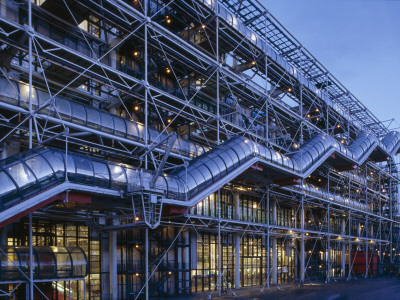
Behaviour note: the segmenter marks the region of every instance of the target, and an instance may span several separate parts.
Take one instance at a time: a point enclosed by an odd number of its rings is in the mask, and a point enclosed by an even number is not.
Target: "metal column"
[[[341,244],[342,248],[342,255],[341,264],[342,278],[345,278],[346,271],[345,273],[346,267],[346,262],[345,258],[346,252],[346,244],[344,239],[343,239]],[[341,220],[341,233],[343,237],[345,234],[346,221],[343,217]]]
[[[305,275],[305,247],[304,236],[305,238],[304,229],[304,220],[305,222],[304,215],[304,196],[302,196],[301,203],[301,241],[300,254],[300,282],[303,283],[304,283]]]
[[[277,238],[273,237],[275,238],[272,238],[272,282],[273,284],[277,284]],[[271,204],[272,204],[272,221],[275,226],[277,223],[277,205],[276,200],[273,200]]]
[[[109,270],[110,274],[109,275],[110,295],[110,299],[113,300],[117,300],[118,298],[118,288],[117,267],[117,231],[110,231],[109,234]]]

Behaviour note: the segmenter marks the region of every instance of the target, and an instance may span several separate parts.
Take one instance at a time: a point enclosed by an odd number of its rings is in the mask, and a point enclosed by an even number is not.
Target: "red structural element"
[[[387,156],[382,156],[384,157],[376,158],[371,159],[375,162],[381,162],[386,161],[390,158]]]
[[[187,212],[187,208],[178,206],[170,205],[163,205],[162,214],[163,217],[174,216],[182,215],[186,213]]]
[[[63,193],[59,194],[39,203],[36,205],[8,219],[1,223],[0,224],[0,228],[1,228],[33,212],[38,210],[43,207],[53,202],[58,201],[64,201],[68,200],[68,202],[85,203],[90,203],[92,202],[92,198],[90,195],[82,193],[73,192],[69,192],[67,198],[67,193]]]
[[[353,265],[352,270],[353,274],[365,274],[366,272],[366,261],[369,265],[368,270],[368,274],[371,275],[377,275],[378,273],[378,254],[375,250],[374,252],[369,251],[368,253],[368,257],[366,257],[365,252],[366,251],[352,251],[351,254],[351,262]]]
[[[250,167],[250,168],[258,171],[263,171],[263,167],[262,166],[258,164],[255,164]]]
[[[282,186],[292,185],[301,184],[301,180],[302,179],[293,177],[291,178],[287,178],[277,179],[273,182],[276,184]]]
[[[338,171],[343,171],[352,170],[357,168],[357,165],[355,164],[349,164],[347,165],[337,166],[334,168]]]

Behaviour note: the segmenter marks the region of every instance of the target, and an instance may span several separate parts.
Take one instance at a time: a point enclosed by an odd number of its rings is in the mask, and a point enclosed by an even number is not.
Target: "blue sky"
[[[260,0],[271,13],[335,76],[381,120],[395,118],[398,124],[393,124],[392,128],[400,126],[400,1],[392,0]]]

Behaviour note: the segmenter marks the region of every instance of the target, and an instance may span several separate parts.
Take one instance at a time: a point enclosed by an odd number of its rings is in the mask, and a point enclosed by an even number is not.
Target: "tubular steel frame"
[[[8,132],[0,138],[0,143],[6,143],[11,137],[19,139],[25,149],[65,142],[65,151],[100,152],[117,159],[144,163],[144,169],[165,171],[190,161],[191,157],[166,151],[150,142],[147,129],[156,122],[164,134],[183,120],[198,130],[191,139],[210,148],[238,134],[286,153],[292,152],[316,132],[326,132],[347,145],[363,130],[367,130],[382,138],[389,130],[352,94],[257,1],[247,0],[232,0],[182,1],[182,10],[193,17],[193,26],[189,24],[177,35],[158,16],[175,10],[173,1],[164,3],[146,0],[133,7],[121,0],[106,0],[100,4],[93,0],[83,1],[91,16],[97,16],[100,35],[96,37],[80,28],[70,1],[62,0],[63,4],[75,23],[77,39],[84,43],[79,46],[69,45],[67,39],[56,40],[42,33],[32,25],[33,11],[40,11],[39,7],[27,1],[28,26],[20,24],[17,18],[24,5],[15,8],[1,6],[8,15],[0,14],[0,42],[16,50],[9,75],[2,68],[2,76],[8,79],[10,74],[29,83],[29,100],[26,107],[18,107],[0,101],[0,107],[11,115],[0,115],[1,126]],[[384,262],[383,252],[390,252],[389,261],[393,262],[399,250],[399,236],[397,216],[397,165],[367,162],[360,169],[364,178],[372,177],[371,184],[358,182],[353,171],[352,176],[322,166],[316,175],[326,181],[328,190],[341,193],[348,188],[348,199],[356,199],[378,207],[377,211],[367,212],[336,203],[330,200],[308,194],[302,190],[270,184],[265,186],[250,181],[249,190],[262,191],[261,204],[266,194],[269,213],[270,197],[274,197],[279,212],[281,202],[292,206],[301,225],[286,227],[277,225],[268,218],[267,224],[223,218],[221,214],[221,202],[220,189],[217,194],[217,217],[195,215],[189,212],[177,222],[184,229],[212,229],[216,224],[219,242],[223,232],[233,231],[242,232],[240,239],[247,233],[267,236],[268,254],[272,238],[296,239],[300,244],[300,282],[305,284],[310,259],[305,259],[305,241],[320,242],[327,252],[327,282],[332,278],[330,252],[332,242],[341,244],[349,254],[354,246],[358,249],[379,248],[379,260]],[[105,108],[120,106],[130,120],[135,118],[127,104],[129,98],[134,98],[143,107],[145,136],[144,143],[65,121],[58,112],[55,117],[43,112],[46,107],[54,107],[54,96],[73,95]],[[115,52],[126,44],[130,45],[132,37],[138,39],[143,47],[143,74],[131,75],[118,67]],[[291,71],[282,66],[267,50],[262,51],[252,40],[253,36],[244,36],[232,26],[238,19],[252,30],[256,40],[262,39],[292,67]],[[162,66],[175,86],[172,91],[152,79],[157,64]],[[33,110],[33,81],[49,93],[50,98],[38,108]],[[146,227],[145,297],[149,297],[149,281],[156,270],[149,274],[148,231]],[[330,215],[344,221],[344,230],[340,233],[331,233],[329,226]],[[71,80],[60,83],[55,80],[50,70],[52,66],[65,74],[76,74]],[[225,268],[219,258],[215,263],[218,270],[217,284],[211,292],[210,297],[217,286],[220,296]],[[78,88],[86,82],[97,85],[106,98]],[[123,230],[143,225],[135,222],[123,225],[105,226],[104,230]],[[220,6],[224,6],[233,15],[231,25],[221,14]],[[352,235],[352,224],[354,220],[364,225],[359,234]],[[312,91],[309,85],[298,80],[297,73],[301,74],[318,89]],[[29,268],[30,298],[34,291],[33,269]],[[326,215],[320,221],[311,212],[316,208]],[[22,34],[28,35],[28,46],[14,37]],[[311,213],[312,229],[305,223],[306,211]],[[210,104],[208,110],[195,104],[198,99]],[[30,264],[32,267],[32,227],[30,227]],[[353,263],[349,256],[348,278],[352,276]],[[268,278],[264,285],[270,288],[270,268],[268,259]],[[324,96],[339,108],[335,110],[327,104]],[[228,105],[221,96],[228,96],[232,104]],[[162,115],[168,110],[170,117],[167,122]],[[107,34],[114,37],[113,43],[105,39]],[[161,226],[169,226],[169,222],[161,219]],[[205,40],[201,43],[191,42],[196,38]],[[218,252],[221,259],[221,243],[218,243]],[[99,55],[101,46],[107,49]],[[194,89],[191,94],[184,89]],[[125,212],[129,217],[133,212]]]

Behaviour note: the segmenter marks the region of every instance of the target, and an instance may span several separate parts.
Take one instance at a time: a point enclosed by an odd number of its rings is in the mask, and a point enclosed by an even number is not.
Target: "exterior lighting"
[[[166,73],[169,74],[171,73],[171,69],[170,68],[166,68]]]
[[[292,88],[289,87],[287,90],[289,93],[293,91]]]
[[[172,122],[172,119],[167,119],[167,122],[168,124]]]
[[[169,24],[173,21],[168,17],[170,16],[166,16],[166,23]]]
[[[319,177],[318,182],[321,182],[323,180],[320,178]]]
[[[135,219],[136,221],[140,221],[138,220],[141,218],[137,217]]]
[[[341,140],[341,143],[344,144],[346,142],[343,140]]]
[[[138,277],[139,275],[139,273],[134,274]]]
[[[308,232],[304,235],[308,236],[310,234]]]
[[[204,30],[206,27],[206,25],[204,24],[201,26]]]
[[[135,105],[134,108],[135,111],[139,111],[140,107],[137,105]]]
[[[135,248],[139,248],[139,245],[137,244],[136,243]]]
[[[251,61],[253,62],[251,63],[253,66],[257,64],[256,63],[255,61]]]
[[[319,112],[319,109],[317,108],[316,107],[315,112]]]
[[[138,51],[134,51],[133,54],[135,56],[139,56],[140,52]]]
[[[336,128],[339,128],[337,129],[341,128],[341,125],[340,124],[337,124]]]
[[[173,273],[170,271],[168,271],[168,274],[171,275]]]
[[[307,118],[311,118],[309,117],[312,115],[308,114],[306,116]]]

